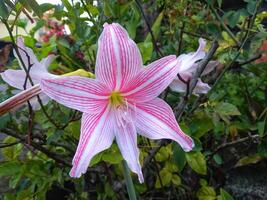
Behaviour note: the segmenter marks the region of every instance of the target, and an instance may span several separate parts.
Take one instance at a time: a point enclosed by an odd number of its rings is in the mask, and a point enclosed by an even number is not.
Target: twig
[[[214,8],[212,4],[208,3],[211,10],[217,19],[219,21],[220,21],[221,24],[224,29],[233,40],[237,45],[238,46],[240,46],[240,42],[237,40],[235,36],[232,32],[226,25],[220,16],[217,12],[215,8]]]
[[[39,144],[33,141],[32,140],[31,146],[40,151],[57,162],[66,166],[71,167],[70,162],[67,161],[66,158],[62,158],[62,155],[60,155],[51,151]],[[26,138],[22,135],[17,133],[12,130],[5,128],[3,131],[4,134],[9,135],[18,139],[26,145],[28,145],[27,138]]]
[[[20,141],[15,141],[17,142],[8,143],[0,145],[0,148],[4,148],[8,147],[13,146],[20,143]]]
[[[209,155],[210,158],[208,159],[210,159],[217,153],[223,149],[234,145],[246,142],[252,140],[252,141],[257,139],[261,137],[260,136],[256,134],[257,135],[251,135],[237,140],[230,142],[224,143],[218,146],[212,153],[212,154]]]
[[[142,15],[145,21],[147,27],[151,36],[152,42],[157,54],[162,57],[163,55],[163,54],[159,48],[157,44],[157,42],[155,38],[151,27],[149,23],[147,18],[146,17],[145,12],[144,14],[143,8],[139,0],[135,0],[136,3],[138,7],[139,8]]]

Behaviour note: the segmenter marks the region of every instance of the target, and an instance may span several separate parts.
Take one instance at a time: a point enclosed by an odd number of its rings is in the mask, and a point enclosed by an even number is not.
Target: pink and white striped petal
[[[206,43],[204,39],[200,38],[199,41],[199,46],[196,52],[192,52],[187,54],[183,54],[181,55],[177,58],[181,63],[180,67],[179,68],[179,73],[188,72],[192,72],[196,70],[194,63],[204,58],[206,54],[204,50],[205,48]]]
[[[146,67],[142,69],[142,71],[131,80],[122,90],[122,95],[131,101],[136,102],[145,102],[153,99],[159,95],[172,81],[176,76],[178,72],[178,67],[179,63],[174,55],[170,55],[172,56],[167,56],[160,59],[150,64]]]
[[[104,24],[104,29],[98,41],[98,48],[96,62],[96,79],[102,82],[112,90],[119,90],[122,85],[126,84],[128,80],[132,79],[141,69],[142,65],[142,59],[138,48],[134,41],[130,38],[127,32],[123,27],[116,23],[108,24]]]
[[[87,113],[99,113],[108,103],[109,96],[109,92],[105,86],[94,79],[84,78],[86,77],[71,76],[73,77],[62,77],[51,79],[43,79],[40,84],[42,91],[46,94],[51,98],[60,103],[68,107]]]
[[[183,132],[178,125],[172,110],[169,105],[162,100],[158,98],[147,102],[136,104],[136,126],[139,134],[151,139],[170,139],[175,141],[180,144],[184,151],[190,151],[194,147],[194,143],[192,139]]]
[[[110,147],[114,139],[114,126],[113,128],[114,122],[111,116],[110,107],[106,106],[100,113],[96,114],[90,114],[84,113],[82,117],[81,128],[81,133],[78,146],[74,157],[72,163],[73,166],[70,172],[70,176],[73,177],[79,178],[82,174],[86,173],[88,167],[92,158],[97,154],[102,151]]]
[[[137,174],[139,179],[139,182],[143,184],[144,180],[139,159],[139,152],[140,154],[137,144],[137,135],[135,127],[133,123],[129,122],[121,126],[117,124],[115,131],[116,141],[123,157],[126,161],[131,171]]]

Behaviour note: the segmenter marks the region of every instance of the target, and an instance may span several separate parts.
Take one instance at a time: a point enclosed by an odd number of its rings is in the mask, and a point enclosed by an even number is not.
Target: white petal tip
[[[106,21],[103,25],[104,28],[109,25]]]

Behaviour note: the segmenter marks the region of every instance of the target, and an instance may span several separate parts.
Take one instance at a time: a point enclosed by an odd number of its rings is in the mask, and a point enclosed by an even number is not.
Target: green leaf
[[[8,10],[3,0],[1,0],[0,3],[0,14],[1,18],[6,19],[8,18]]]
[[[201,152],[189,152],[187,153],[186,154],[186,159],[190,167],[196,172],[203,175],[206,175],[207,171],[207,169],[205,157]]]
[[[99,9],[98,11],[97,7],[94,6],[89,3],[88,2],[86,6],[87,8],[94,17],[97,17],[95,16],[99,15]]]
[[[206,134],[208,131],[212,130],[214,126],[212,121],[211,117],[202,112],[199,112],[195,114],[190,124],[190,129],[193,137],[199,138]]]
[[[8,162],[0,163],[0,177],[7,176],[12,176],[17,173],[18,173],[22,170],[21,165],[19,162],[15,161],[10,161],[12,162]]]
[[[173,160],[176,165],[178,168],[178,169],[180,173],[183,169],[186,163],[185,153],[181,147],[177,143],[173,143]]]
[[[219,154],[215,154],[213,157],[214,161],[219,165],[221,165],[223,161],[222,160],[221,156]]]
[[[230,11],[226,13],[224,17],[226,17],[228,20],[228,24],[229,24],[231,28],[235,27],[236,25],[239,21],[239,20],[241,13],[238,11]]]
[[[232,104],[225,102],[220,103],[216,108],[215,106],[215,111],[221,115],[228,116],[230,116],[241,115],[241,114],[236,106]]]
[[[174,174],[173,176],[172,174],[172,179],[171,180],[173,184],[177,186],[181,185],[181,179],[178,175]]]
[[[156,40],[158,37],[161,25],[162,20],[164,15],[163,12],[161,12],[156,19],[151,29],[152,29],[153,34]],[[146,38],[144,42],[147,43],[152,41],[152,39],[150,33],[149,33]]]
[[[43,13],[40,6],[39,5],[35,0],[17,0],[28,9],[29,8],[31,8],[34,13],[40,18],[42,18]],[[30,9],[29,11],[31,11]]]
[[[172,178],[172,174],[167,168],[163,168],[159,173],[162,183],[162,186],[166,186],[167,185],[171,182]],[[160,180],[158,176],[157,177],[157,178],[155,186],[156,188],[160,188],[161,186]]]
[[[198,199],[201,200],[215,200],[216,198],[216,194],[215,190],[211,187],[207,186],[203,186],[205,187],[202,187],[198,190],[197,195]]]
[[[250,164],[254,164],[262,160],[263,158],[257,154],[253,154],[255,155],[246,156],[240,159],[235,166],[235,167],[248,165]]]
[[[234,198],[226,191],[222,188],[220,188],[220,196],[219,194],[218,200],[234,200]]]
[[[22,144],[17,144],[9,147],[3,148],[2,147],[1,151],[6,160],[10,160],[15,159],[20,155],[22,148]],[[17,139],[13,137],[9,136],[7,136],[3,141],[3,142],[8,144],[17,141]]]
[[[153,50],[153,46],[152,42],[140,42],[142,43],[138,43],[138,47],[141,53],[143,61],[143,63],[145,63],[151,59],[152,54]]]
[[[247,5],[247,10],[249,14],[253,15],[255,11],[257,5],[257,1],[251,0],[253,1],[249,1]]]

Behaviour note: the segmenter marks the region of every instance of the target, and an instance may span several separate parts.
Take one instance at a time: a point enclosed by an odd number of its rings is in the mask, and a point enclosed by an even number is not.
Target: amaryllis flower
[[[48,72],[48,67],[51,63],[52,61],[54,56],[50,55],[39,62],[38,60],[31,49],[25,46],[22,38],[18,38],[17,43],[18,49],[23,61],[27,69],[30,67],[29,72],[29,74],[34,84],[38,84],[40,82],[41,78],[53,78],[58,76],[52,74]],[[31,84],[28,78],[26,82],[26,73],[15,51],[14,50],[14,54],[18,61],[21,69],[19,70],[8,69],[2,73],[1,74],[2,79],[11,86],[21,90],[27,89],[33,86]],[[30,99],[31,106],[36,110],[40,108],[37,97]],[[49,97],[42,93],[40,95],[43,104],[47,104],[49,100]],[[26,88],[23,87],[26,86]]]
[[[53,99],[62,104],[71,108],[77,109],[83,113],[81,124],[81,133],[78,147],[72,162],[73,166],[70,172],[71,177],[79,177],[86,172],[88,166],[93,156],[102,151],[110,147],[115,138],[123,157],[127,162],[129,167],[134,173],[138,174],[139,181],[143,183],[143,177],[139,160],[139,150],[137,146],[137,132],[142,135],[151,139],[170,139],[179,143],[185,151],[190,151],[193,147],[193,141],[189,136],[185,135],[178,125],[170,106],[162,100],[156,97],[170,84],[178,72],[178,62],[175,55],[167,56],[152,63],[143,68],[142,59],[138,47],[130,38],[126,30],[117,23],[103,25],[104,29],[99,39],[96,66],[96,79],[92,79],[83,77],[65,77],[53,79],[46,79],[41,81],[41,90]]]
[[[197,61],[198,61],[204,58],[206,54],[204,50],[205,48],[206,43],[204,39],[200,38],[199,41],[199,46],[196,52],[192,52],[187,54],[183,54],[178,57],[178,61],[180,62],[179,69],[179,77],[176,77],[170,85],[170,88],[174,91],[181,92],[185,92],[187,88],[186,82],[190,80],[191,79],[193,74],[196,70],[198,65]],[[193,89],[193,93],[197,94],[202,93],[207,93],[211,87],[207,84],[202,82],[200,78],[199,78],[196,86],[194,90]],[[201,75],[206,75],[212,71],[219,63],[216,61],[210,61]]]

